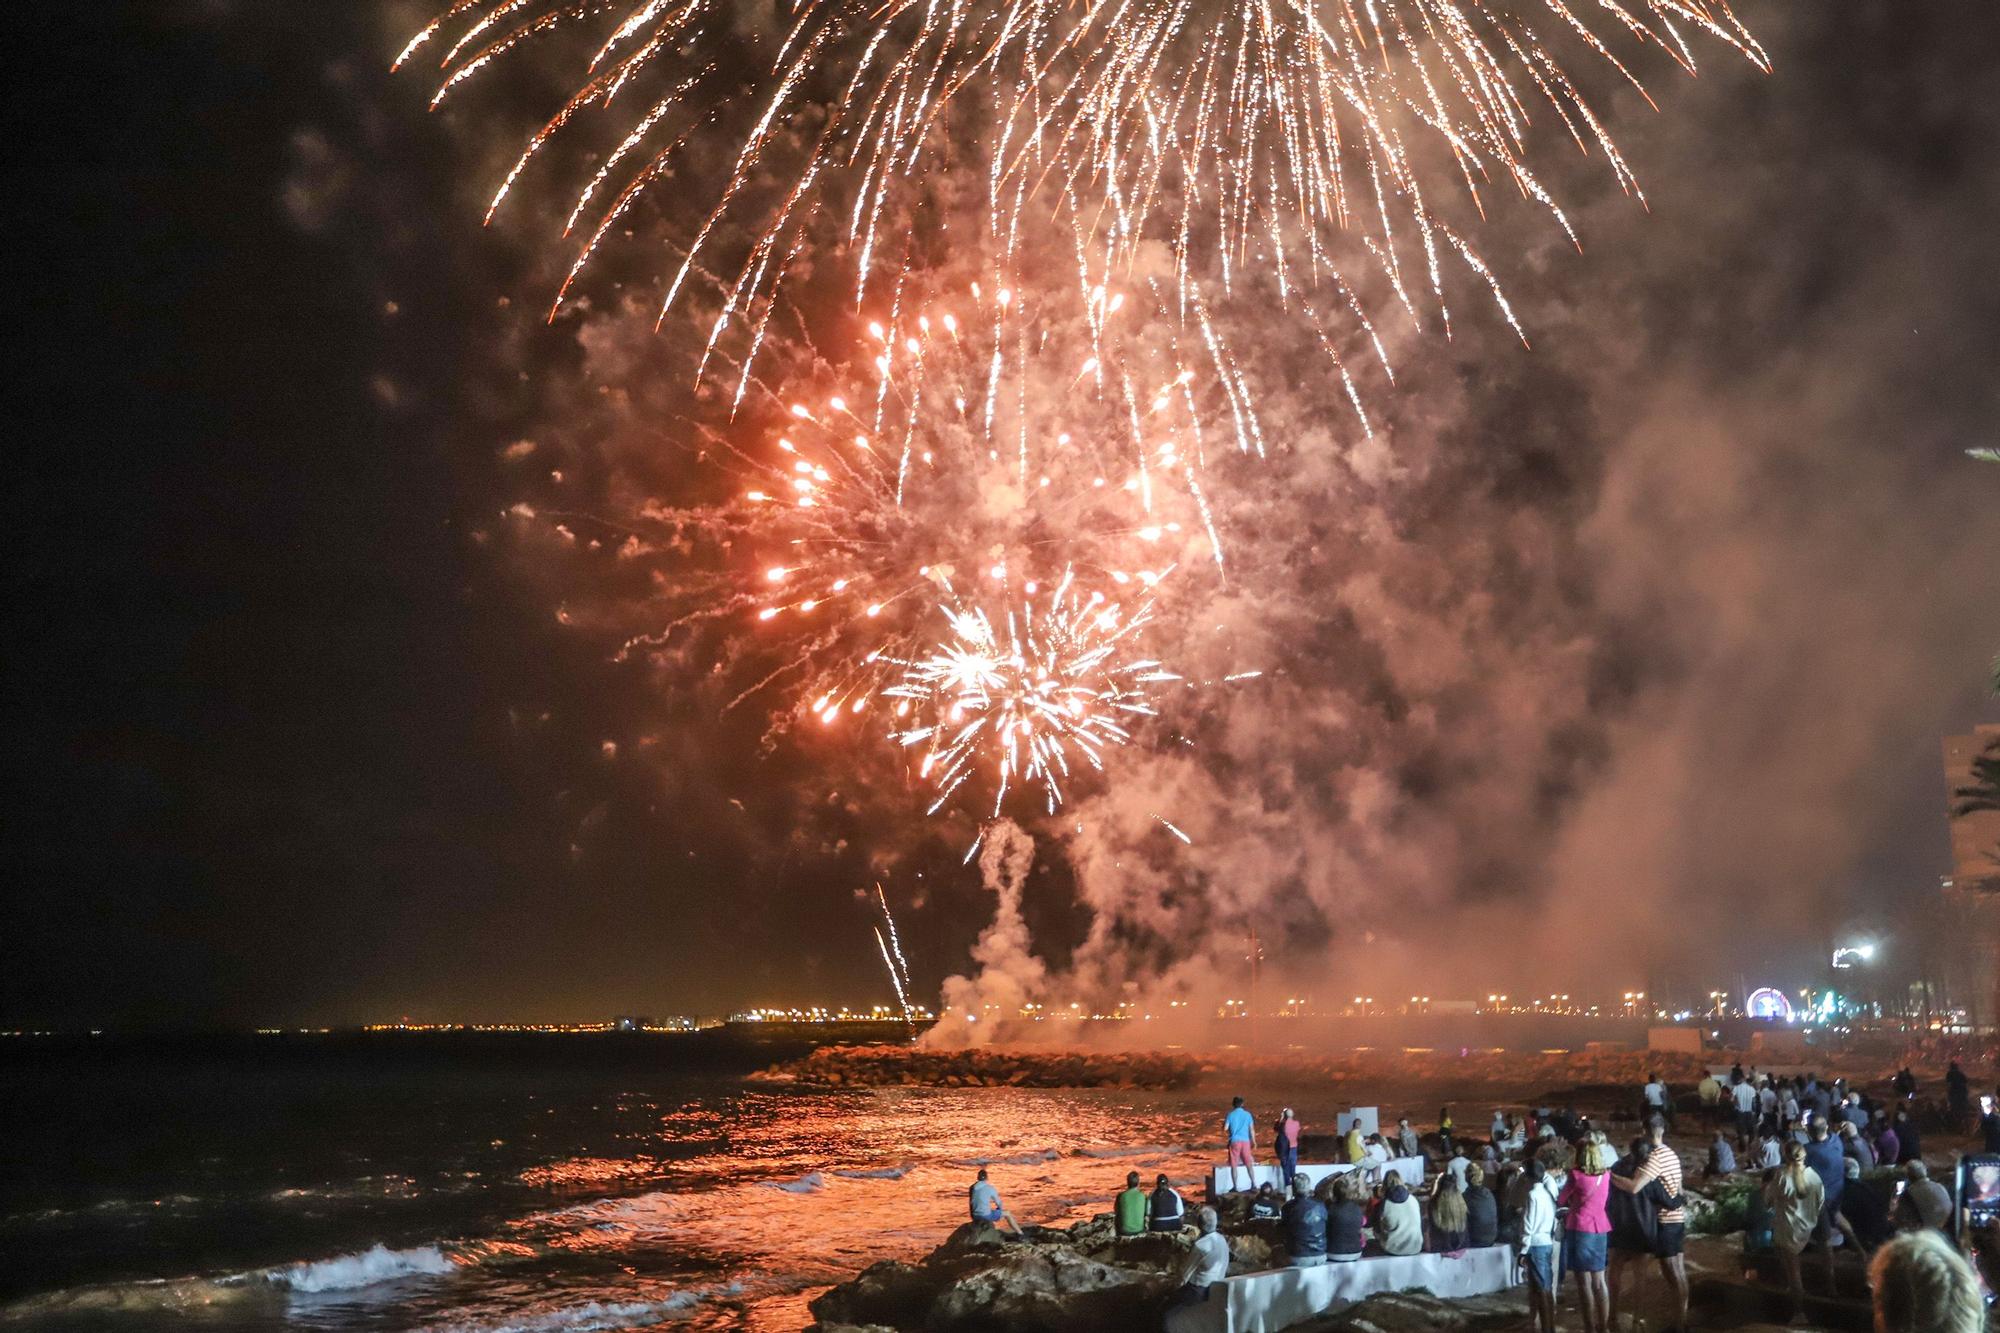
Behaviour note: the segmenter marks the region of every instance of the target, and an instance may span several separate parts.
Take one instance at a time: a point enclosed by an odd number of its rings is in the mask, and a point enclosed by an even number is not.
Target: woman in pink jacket
[[[1580,1147],[1577,1164],[1558,1200],[1558,1206],[1569,1210],[1564,1241],[1564,1263],[1575,1276],[1584,1333],[1609,1333],[1609,1294],[1605,1272],[1610,1224],[1606,1210],[1610,1185],[1608,1152],[1603,1134],[1594,1131]]]

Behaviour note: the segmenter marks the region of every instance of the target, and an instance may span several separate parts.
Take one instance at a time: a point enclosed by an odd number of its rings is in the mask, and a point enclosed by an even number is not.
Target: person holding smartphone
[[[1989,1154],[2000,1154],[2000,1114],[1996,1114],[1994,1097],[1990,1095],[1983,1095],[1978,1099],[1981,1115],[1979,1126],[1983,1142],[1983,1151]]]

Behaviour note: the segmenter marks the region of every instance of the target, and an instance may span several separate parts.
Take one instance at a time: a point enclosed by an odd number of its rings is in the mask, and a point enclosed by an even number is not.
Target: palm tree
[[[1995,739],[1971,763],[1971,782],[1954,790],[1953,816],[1960,817],[1981,812],[2000,811],[2000,739]]]

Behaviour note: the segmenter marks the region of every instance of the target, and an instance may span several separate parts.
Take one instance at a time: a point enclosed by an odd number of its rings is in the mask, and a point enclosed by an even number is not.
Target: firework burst
[[[1180,677],[1133,647],[1153,615],[1150,598],[1129,609],[1098,592],[1082,593],[1068,571],[1045,600],[1007,608],[999,627],[985,610],[949,607],[950,636],[921,658],[901,663],[903,677],[883,693],[896,701],[898,721],[909,719],[893,737],[904,746],[925,746],[921,772],[938,790],[933,812],[973,775],[979,756],[986,755],[995,767],[993,815],[997,817],[1010,786],[1020,781],[1039,785],[1050,813],[1061,801],[1073,763],[1101,770],[1105,748],[1126,743],[1136,717],[1157,715],[1150,692]]]
[[[1077,773],[1101,765],[1105,749],[1124,742],[1177,673],[1163,665],[1154,632],[1227,576],[1226,553],[1203,486],[1213,452],[1232,459],[1262,448],[1254,423],[1219,377],[1188,365],[1172,332],[1127,327],[1118,295],[1098,292],[1076,319],[1037,318],[1011,290],[975,286],[947,301],[901,300],[884,318],[862,322],[863,355],[839,368],[815,360],[782,386],[747,377],[737,427],[712,432],[710,452],[732,493],[712,505],[684,509],[654,503],[615,547],[659,559],[647,611],[655,625],[627,642],[627,653],[667,655],[706,635],[736,671],[727,706],[769,706],[777,728],[803,724],[819,735],[872,734],[907,750],[936,810],[955,797],[998,812],[1010,792],[1031,785],[1053,810]]]
[[[982,180],[988,240],[1013,255],[1027,223],[1050,217],[1068,225],[1081,287],[1126,280],[1156,244],[1172,256],[1175,313],[1190,326],[1253,273],[1314,319],[1351,313],[1373,338],[1360,290],[1379,287],[1414,318],[1450,330],[1445,267],[1455,257],[1514,320],[1492,270],[1468,241],[1463,216],[1482,217],[1496,187],[1533,201],[1574,240],[1569,221],[1531,164],[1538,149],[1563,141],[1602,160],[1628,194],[1639,190],[1601,115],[1559,58],[1563,50],[1646,94],[1632,56],[1651,47],[1691,74],[1697,33],[1767,69],[1765,54],[1723,0],[1610,0],[1584,11],[1563,0],[982,0],[800,0],[781,33],[746,36],[738,6],[719,0],[584,4],[569,0],[460,0],[415,36],[396,63],[435,53],[442,78],[432,105],[542,33],[602,23],[582,84],[528,142],[492,200],[494,210],[553,139],[592,110],[604,114],[618,135],[576,192],[564,229],[578,250],[556,302],[646,190],[694,167],[689,155],[717,134],[735,145],[702,220],[676,239],[682,253],[660,299],[663,319],[732,234],[748,229],[734,277],[723,281],[708,346],[741,325],[759,346],[786,274],[809,243],[840,236],[855,257],[854,299],[865,302],[888,240],[947,175]],[[747,93],[739,72],[747,62],[766,71]]]

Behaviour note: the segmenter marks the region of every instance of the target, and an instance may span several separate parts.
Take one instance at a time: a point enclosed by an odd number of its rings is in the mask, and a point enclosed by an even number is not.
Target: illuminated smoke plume
[[[987,826],[978,862],[983,887],[995,896],[994,916],[971,950],[978,972],[973,978],[955,974],[944,981],[939,1022],[924,1037],[929,1045],[983,1044],[994,1040],[996,1028],[1019,1017],[1023,1006],[1039,1001],[1046,981],[1046,964],[1034,954],[1029,930],[1022,912],[1024,888],[1035,859],[1035,840],[1015,822],[1002,818]]]

